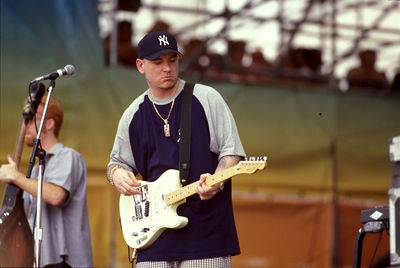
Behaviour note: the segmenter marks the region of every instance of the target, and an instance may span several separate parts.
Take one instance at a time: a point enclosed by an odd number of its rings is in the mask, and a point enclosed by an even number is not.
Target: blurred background
[[[168,31],[174,34],[184,55],[180,76],[188,81],[210,85],[220,92],[229,105],[236,120],[243,145],[248,156],[269,156],[267,169],[251,175],[239,175],[233,179],[233,196],[236,221],[242,254],[233,258],[233,267],[351,267],[356,234],[361,226],[360,213],[364,209],[388,205],[388,191],[391,187],[391,163],[389,159],[389,142],[392,137],[400,135],[400,1],[336,0],[230,0],[220,1],[198,0],[67,0],[1,0],[0,81],[0,163],[6,162],[6,155],[13,152],[20,119],[30,80],[71,64],[75,66],[75,75],[57,79],[53,95],[63,103],[65,119],[60,138],[64,144],[79,151],[85,159],[88,170],[88,187],[87,192],[95,267],[128,267],[128,251],[119,226],[118,192],[106,182],[106,169],[119,119],[126,107],[147,88],[146,80],[135,70],[136,44],[147,32],[154,30]],[[385,233],[365,235],[361,261],[364,266],[384,260],[389,248],[389,236]],[[32,148],[24,148],[21,170],[26,169]],[[6,185],[1,184],[1,194]]]

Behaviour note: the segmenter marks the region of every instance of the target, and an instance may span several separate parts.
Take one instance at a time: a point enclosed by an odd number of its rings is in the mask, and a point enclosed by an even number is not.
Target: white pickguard
[[[179,205],[185,202],[185,200],[172,205],[167,205],[164,199],[166,194],[175,190],[181,188],[178,170],[167,170],[156,182],[151,182],[141,181],[141,186],[138,188],[142,191],[142,195],[137,195],[129,196],[121,195],[120,200],[121,224],[124,238],[129,246],[136,249],[149,247],[166,228],[183,228],[188,222],[187,217],[178,216],[176,210]]]

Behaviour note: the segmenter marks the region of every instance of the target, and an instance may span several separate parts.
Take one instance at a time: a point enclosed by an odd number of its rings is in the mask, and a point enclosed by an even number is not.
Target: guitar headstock
[[[263,157],[246,157],[246,159],[242,161],[239,162],[236,166],[239,171],[240,169],[240,173],[253,173],[257,171],[257,170],[261,170],[265,168],[266,167],[267,157],[265,156]]]

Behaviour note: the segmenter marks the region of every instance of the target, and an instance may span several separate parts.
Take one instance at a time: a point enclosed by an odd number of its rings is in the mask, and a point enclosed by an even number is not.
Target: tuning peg
[[[266,161],[267,161],[267,156],[258,157],[250,156],[251,157],[246,156],[245,158],[244,156],[244,160],[250,162]]]

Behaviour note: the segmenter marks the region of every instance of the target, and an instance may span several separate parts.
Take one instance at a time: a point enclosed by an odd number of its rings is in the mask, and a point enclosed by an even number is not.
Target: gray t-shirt
[[[41,216],[42,236],[40,263],[41,266],[62,262],[64,257],[67,264],[73,267],[88,267],[93,266],[90,230],[86,197],[86,187],[87,183],[86,168],[84,160],[80,154],[73,149],[66,147],[61,143],[57,143],[47,154],[45,164],[44,180],[62,187],[69,192],[69,198],[60,206],[55,206],[42,202],[42,212]],[[25,211],[32,229],[34,230],[37,203],[36,198],[25,191],[23,197],[24,199]],[[38,179],[38,165],[36,165],[32,172],[32,179]]]

